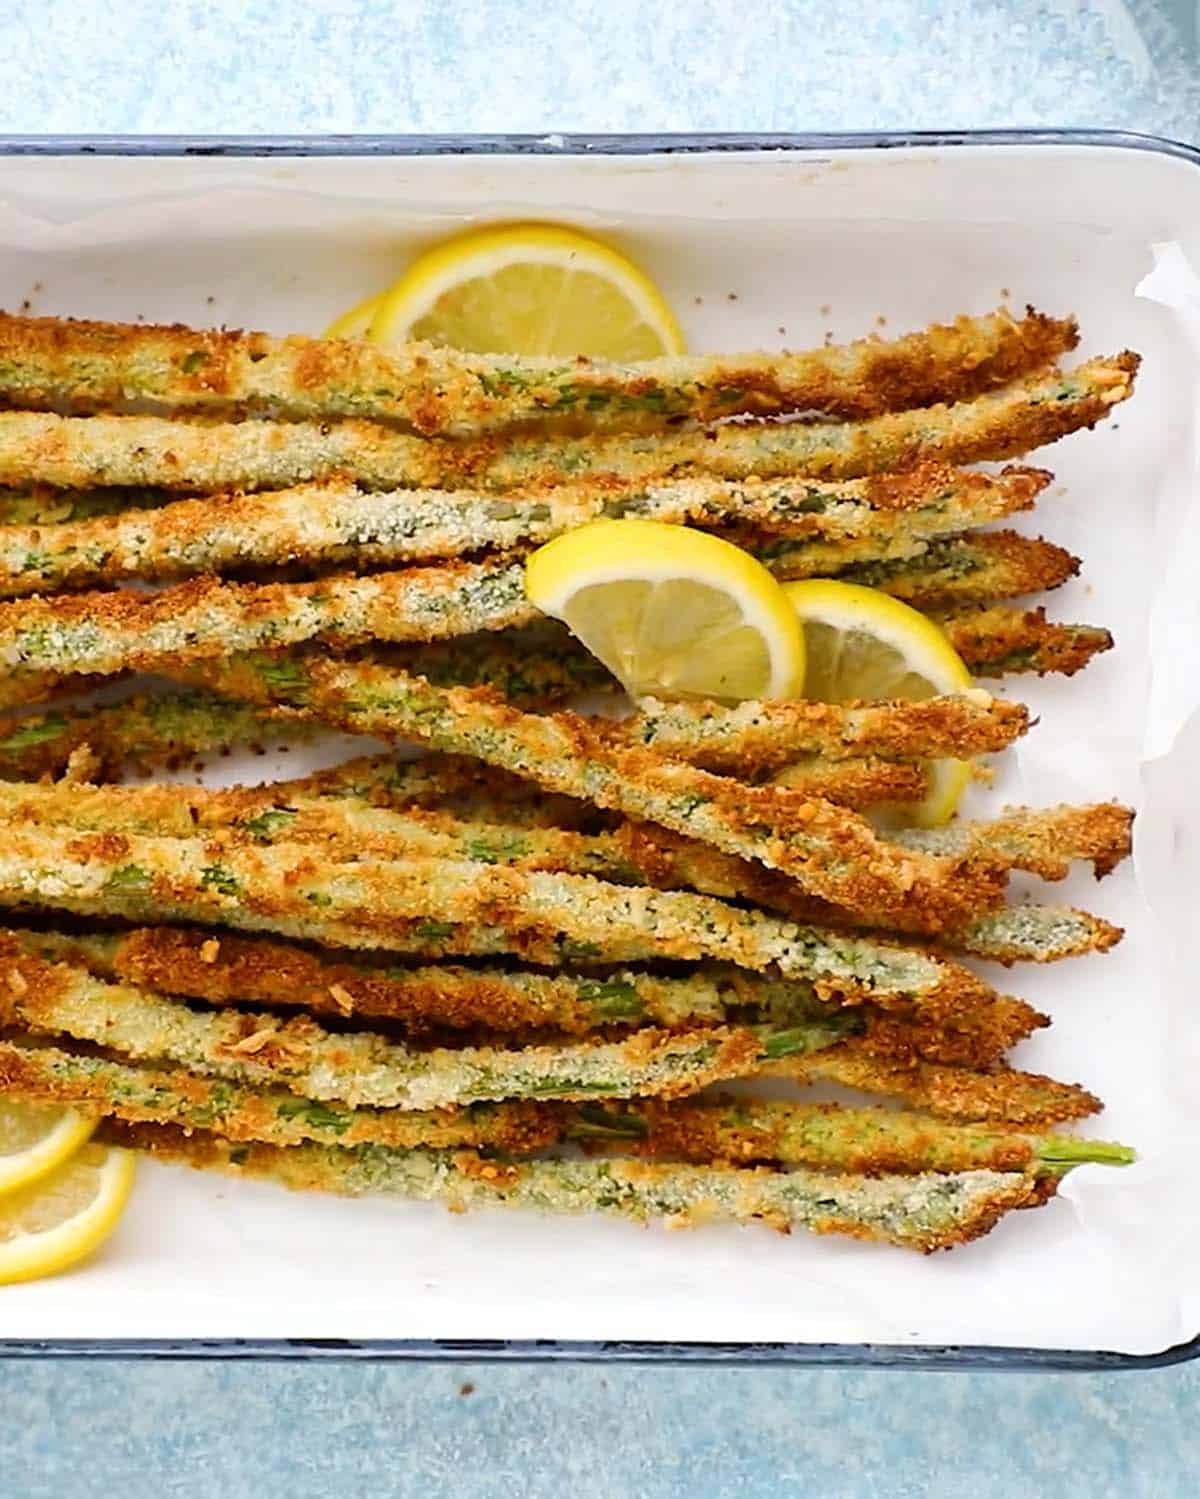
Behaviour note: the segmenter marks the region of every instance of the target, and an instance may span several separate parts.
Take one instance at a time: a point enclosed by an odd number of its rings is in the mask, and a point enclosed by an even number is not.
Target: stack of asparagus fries
[[[1129,853],[1130,813],[1115,805],[1010,810],[995,820],[883,835],[863,814],[876,804],[921,798],[929,759],[997,754],[1030,728],[1026,709],[979,692],[907,703],[641,703],[632,717],[581,716],[564,706],[579,694],[613,690],[602,667],[525,599],[522,562],[531,547],[594,518],[639,515],[730,537],[784,579],[831,575],[882,589],[937,618],[976,675],[1077,670],[1112,642],[1103,628],[1050,621],[1027,597],[1072,577],[1079,561],[1050,542],[981,526],[1030,509],[1051,476],[1038,468],[968,471],[960,463],[1009,459],[1104,418],[1134,390],[1135,354],[1057,368],[1077,340],[1073,321],[1001,312],[899,338],[776,356],[673,358],[629,368],[471,356],[420,346],[396,355],[359,342],[0,317],[0,702],[0,904],[29,924],[0,934],[0,1088],[105,1114],[104,1136],[173,1160],[320,1189],[647,1218],[760,1220],[932,1250],[979,1236],[1010,1209],[1043,1203],[1071,1165],[1130,1160],[1128,1149],[1060,1132],[1101,1107],[1085,1088],[1012,1069],[1006,1052],[1048,1020],[959,960],[1048,962],[1107,950],[1121,933],[1098,916],[1052,904],[1004,904],[1011,870],[1057,881],[1079,860],[1103,874]],[[310,733],[319,725],[425,749],[422,758],[372,754],[303,779],[222,790],[111,783],[207,753]],[[885,1101],[868,1107],[706,1092],[712,1084],[762,1078],[839,1084]],[[119,677],[122,698],[69,698]]]

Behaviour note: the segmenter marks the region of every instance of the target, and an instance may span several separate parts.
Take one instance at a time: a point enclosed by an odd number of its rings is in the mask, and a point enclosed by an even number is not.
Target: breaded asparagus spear
[[[318,795],[355,795],[383,805],[439,807],[448,804],[464,815],[495,822],[570,827],[604,816],[579,799],[538,791],[536,785],[516,775],[463,756],[440,754],[415,761],[386,756],[361,758],[298,780],[278,783],[289,790]],[[454,685],[457,678],[485,677],[490,685],[499,684],[499,659],[512,669],[502,683],[512,704],[545,703],[556,697],[555,681],[572,694],[584,685],[578,666],[593,659],[581,650],[578,657],[531,655],[520,647],[524,631],[494,636],[496,654],[479,644],[481,637],[414,648],[410,656],[426,680],[438,686]],[[816,755],[795,759],[788,767],[789,787],[849,807],[922,799],[928,789],[927,772],[921,763],[892,761],[869,755],[834,760]],[[252,652],[215,669],[228,696],[257,701],[264,711],[261,738],[279,713],[285,726],[297,715],[315,721],[319,716],[308,705],[309,666],[303,657]],[[24,779],[57,771],[64,758],[51,744],[41,759],[29,752]],[[389,670],[410,669],[390,653],[374,663]],[[270,709],[267,688],[294,707]],[[207,680],[206,670],[176,672],[183,679]],[[147,764],[152,762],[152,742],[142,749]],[[213,703],[229,700],[209,693]]]
[[[249,705],[201,691],[130,696],[116,703],[80,708],[65,707],[42,714],[0,720],[0,777],[20,781],[60,775],[76,751],[86,747],[93,779],[103,781],[162,765],[174,766],[204,752],[310,736],[314,725],[301,715],[267,715]]]
[[[894,561],[875,561],[838,569],[836,575],[846,581],[877,588],[922,610],[948,610],[992,602],[1056,588],[1078,574],[1081,561],[1065,549],[1047,541],[1006,530],[932,539],[916,557]],[[786,557],[769,562],[777,576],[788,577]]]
[[[523,566],[504,559],[458,563],[357,577],[347,575],[301,583],[236,583],[205,576],[153,594],[124,591],[38,597],[0,604],[0,667],[9,672],[117,673],[128,670],[152,671],[177,658],[204,658],[319,639],[351,644],[373,639],[400,641],[432,640],[533,622],[538,613],[525,597]]]
[[[696,964],[685,978],[667,977],[634,969],[593,969],[587,975],[442,964],[400,968],[389,955],[358,952],[317,954],[287,944],[197,930],[151,928],[126,934],[71,934],[17,930],[10,934],[23,952],[84,967],[97,976],[218,1004],[261,1003],[345,1017],[357,1014],[400,1022],[412,1032],[483,1027],[498,1033],[586,1035],[597,1028],[634,1025],[752,1024],[786,1028],[828,1018],[831,1008],[806,981],[776,979],[716,964]],[[1047,1024],[1047,1018],[1020,1000],[982,995],[961,1007],[922,1018],[921,1006],[900,1015],[867,1005],[855,1011],[865,1029],[863,1045],[871,1056],[905,1064],[922,1061],[977,1068],[995,1065],[1013,1046]]]
[[[153,511],[126,511],[48,528],[40,523],[0,528],[0,597],[115,583],[133,578],[168,580],[244,568],[298,564],[308,567],[392,565],[536,545],[591,521],[621,514],[692,526],[754,526],[833,550],[853,540],[856,556],[893,555],[898,534],[909,544],[1028,509],[1051,476],[1039,470],[1011,469],[998,478],[933,464],[911,473],[830,483],[800,479],[727,481],[702,477],[619,487],[591,481],[505,495],[434,490],[365,492],[342,480],[253,495],[224,495],[180,501]]]
[[[252,414],[300,419],[350,416],[397,422],[425,434],[461,435],[559,419],[582,419],[591,428],[654,431],[679,417],[707,421],[738,414],[819,410],[843,419],[970,397],[1054,361],[1078,343],[1075,319],[1053,319],[1029,309],[1021,320],[1004,308],[982,317],[964,317],[885,342],[877,337],[801,352],[663,356],[643,362],[615,364],[582,356],[571,359],[472,354],[419,342],[385,350],[366,342],[170,326],[7,316],[0,319],[0,391],[10,406],[96,410],[133,401],[212,415]]]
[[[300,794],[361,798],[382,806],[446,808],[462,816],[505,825],[531,822],[525,805],[540,798],[552,803],[541,825],[569,828],[580,826],[588,809],[580,801],[539,792],[530,782],[475,761],[452,755],[434,755],[401,762],[390,756],[366,756],[296,780],[277,783],[281,795]],[[895,762],[868,756],[835,760],[814,756],[789,766],[789,786],[851,808],[875,803],[921,799],[927,789],[926,772],[917,762]],[[593,812],[597,820],[605,815]]]
[[[346,1017],[358,1015],[398,1021],[411,1030],[485,1028],[500,1033],[554,1032],[573,1036],[616,1025],[766,1024],[783,1028],[829,1017],[830,1007],[806,981],[776,979],[714,964],[698,964],[682,978],[632,969],[601,969],[586,975],[446,964],[404,967],[380,953],[320,953],[270,940],[159,926],[126,933],[73,935],[36,931],[11,933],[22,951],[82,966],[97,976],[217,1004],[257,1003]],[[926,1023],[914,1017],[897,1021],[867,1006],[859,1010],[874,1055],[985,1066],[1001,1059],[1011,1047],[1047,1023],[1046,1018],[1019,1000],[995,997]]]
[[[947,754],[960,758],[1003,750],[1024,733],[1030,721],[1025,706],[993,697],[980,688],[958,694],[912,701],[844,706],[804,700],[744,703],[732,708],[701,702],[642,700],[638,716],[605,726],[605,732],[612,741],[641,746],[695,764],[754,774],[789,763],[795,756],[812,753],[833,757],[868,753],[906,760]]]
[[[1098,878],[1108,873],[1130,853],[1134,812],[1116,802],[1077,806],[1063,805],[1045,809],[1008,808],[1002,817],[985,821],[961,820],[936,829],[906,829],[893,835],[905,847],[946,854],[1002,860],[1010,868],[1021,869],[1051,881],[1065,878],[1073,861],[1090,861]]]
[[[1027,672],[1063,674],[1069,676],[1084,668],[1095,655],[1108,651],[1113,647],[1113,636],[1105,628],[1047,620],[1044,608],[1022,609],[991,607],[978,610],[933,613],[933,617],[975,676],[990,677]]]
[[[801,891],[787,878],[648,825],[624,824],[599,838],[579,841],[598,858],[610,846],[621,852],[603,877],[621,880],[621,863],[636,871],[639,882],[666,888],[688,888],[727,898],[749,900],[799,921],[846,927],[882,924],[854,917]],[[1129,810],[1104,803],[1097,807],[1061,807],[1043,812],[1017,810],[996,824],[968,822],[953,825],[957,837],[932,844],[996,870],[1022,869],[1052,879],[1064,878],[1073,860],[1091,860],[1095,870],[1106,872],[1130,852]],[[1111,947],[1122,936],[1121,930],[1094,916],[1068,908],[1027,905],[988,911],[940,932],[938,942],[942,949],[1010,962],[1023,958],[1043,962]],[[911,929],[903,913],[892,918],[894,931]],[[897,841],[907,847],[907,833],[897,833]],[[913,841],[925,846],[918,834]]]
[[[969,402],[885,415],[853,423],[734,423],[713,430],[674,431],[661,435],[537,436],[506,441],[425,439],[363,421],[215,424],[157,417],[112,415],[78,417],[11,411],[0,413],[0,484],[21,485],[37,480],[67,489],[112,485],[160,487],[191,492],[278,489],[342,476],[365,488],[514,489],[601,477],[631,482],[701,473],[723,478],[808,476],[838,480],[894,471],[931,461],[953,464],[1016,457],[1101,420],[1132,393],[1139,357],[1127,351],[1112,358],[1091,360],[1071,371],[1033,375]]]
[[[1101,1110],[1100,1100],[1080,1086],[1003,1067],[982,1072],[910,1059],[899,1063],[858,1040],[850,1040],[827,1051],[766,1062],[760,1070],[762,1075],[780,1077],[804,1084],[827,1082],[869,1093],[895,1097],[910,1106],[950,1120],[990,1122],[1032,1128],[1083,1118]]]
[[[939,939],[939,945],[949,951],[1008,964],[1020,961],[1044,963],[1109,950],[1123,937],[1123,930],[1102,918],[1076,908],[1035,904],[1006,906],[975,918]]]
[[[131,770],[142,772],[159,765],[174,766],[196,754],[307,736],[313,731],[314,717],[297,708],[258,712],[235,695],[245,673],[230,670],[227,696],[199,690],[133,696],[116,703],[72,707],[0,719],[0,778],[29,780],[61,774],[75,751],[87,746],[93,780],[118,780]],[[613,684],[596,658],[574,644],[555,622],[547,620],[518,631],[460,637],[452,641],[393,648],[379,658],[399,668],[417,672],[437,685],[491,686],[515,705],[532,710],[555,706],[579,694]],[[845,805],[864,805],[871,801],[916,799],[924,794],[924,778],[915,770],[884,761],[816,765],[803,783]],[[0,677],[0,695],[17,686],[22,700],[37,701],[57,695],[58,684],[76,691],[79,679],[48,677],[30,672]],[[303,678],[303,665],[293,667],[285,654],[252,654],[256,670],[284,683]],[[492,780],[504,780],[502,803],[537,795],[528,784],[493,772]],[[488,774],[478,762],[466,762],[477,780]],[[556,813],[567,817],[567,806],[559,797]]]
[[[11,933],[23,951],[85,967],[96,976],[216,1004],[254,1003],[303,1009],[340,1017],[359,1016],[397,1021],[409,1028],[488,1029],[502,1033],[538,1031],[580,1036],[607,1026],[645,1024],[672,1028],[746,1020],[781,1026],[825,1018],[831,1010],[805,981],[772,979],[713,964],[697,964],[682,978],[634,969],[606,969],[587,974],[453,964],[403,966],[386,954],[320,952],[265,938],[248,938],[209,930],[154,927],[119,933],[74,934],[34,931]]]
[[[120,915],[139,920],[197,920],[349,947],[413,952],[433,956],[514,953],[541,964],[583,960],[617,964],[667,958],[710,959],[813,981],[822,997],[849,996],[890,1004],[954,1007],[992,993],[981,979],[948,960],[848,933],[828,933],[695,894],[622,887],[586,878],[421,857],[391,864],[378,861],[335,862],[318,849],[297,845],[248,847],[211,835],[184,840],[8,823],[0,850],[0,906],[34,905],[89,915]]]
[[[703,1223],[760,1221],[783,1232],[798,1226],[931,1252],[964,1243],[989,1231],[1008,1210],[1039,1205],[1053,1193],[1055,1179],[1014,1172],[981,1171],[870,1178],[622,1160],[540,1160],[498,1163],[468,1152],[390,1151],[378,1145],[344,1149],[309,1144],[283,1149],[271,1145],[227,1142],[214,1135],[187,1134],[165,1126],[103,1125],[101,1139],[150,1152],[160,1160],[275,1181],[294,1190],[323,1190],[354,1196],[380,1192],[421,1201],[442,1201],[455,1212],[474,1207],[509,1206],[556,1213],[604,1212],[641,1223],[662,1218],[675,1228]]]
[[[173,951],[161,971],[120,971],[124,978],[200,998],[213,998],[209,988],[225,984],[225,998],[237,998],[237,983],[248,986],[253,973],[264,989],[246,988],[247,997],[286,1005],[289,992],[306,995],[309,1006],[339,1010],[376,1002],[392,1006],[369,1013],[405,1015],[408,1001],[436,1008],[439,1024],[454,1024],[458,1012],[471,1020],[505,1031],[509,1023],[485,1016],[496,1010],[514,1014],[514,1023],[568,1031],[625,1019],[649,1019],[668,1026],[688,1017],[722,1019],[706,972],[691,974],[696,980],[662,980],[630,971],[577,981],[571,974],[512,976],[511,971],[467,969],[460,974],[443,963],[426,977],[388,961],[390,977],[413,981],[395,994],[364,958],[344,958],[356,967],[327,974],[309,953],[260,940],[249,944],[249,950],[264,949],[265,973],[256,974],[257,962],[233,984],[222,979],[228,945],[215,950],[213,933],[195,936],[195,946],[222,953],[222,965],[200,968],[206,979],[198,988],[173,988],[168,975],[178,962],[196,985],[196,952],[190,960]],[[1059,905],[1010,905],[941,937],[941,950],[1004,962],[1053,962],[1091,952],[1106,952],[1122,938],[1121,928],[1094,915]],[[798,980],[750,980],[736,969],[721,977],[730,1006],[768,1006],[770,1019],[795,1010]],[[155,928],[155,948],[170,938],[186,944],[190,935],[171,928]],[[505,983],[505,995],[481,984],[483,979]],[[388,997],[369,998],[380,984]],[[330,996],[330,985],[340,989],[336,999]],[[222,936],[223,945],[240,939]],[[276,972],[289,974],[277,984]],[[560,996],[567,1009],[556,1009]]]
[[[465,860],[525,870],[590,875],[616,883],[691,890],[728,899],[752,901],[801,921],[846,922],[845,914],[800,892],[789,879],[704,845],[644,824],[628,823],[591,835],[560,828],[514,828],[511,824],[467,820],[445,811],[395,811],[356,797],[315,795],[301,783],[215,790],[166,785],[123,788],[65,785],[0,785],[0,817],[96,832],[131,832],[186,839],[200,832],[241,832],[258,844],[293,843],[317,845],[330,859]],[[1019,868],[1047,879],[1064,879],[1073,860],[1089,859],[1097,873],[1107,872],[1130,853],[1132,813],[1115,803],[1080,807],[1062,806],[1045,810],[1013,809],[997,822],[958,822],[949,829],[896,833],[901,846],[931,847],[1002,869]],[[965,944],[970,952],[1003,946],[1010,961],[1023,940],[1040,960],[1062,955],[1069,928],[1076,943],[1089,932],[1088,949],[1110,945],[1120,933],[1087,914],[1035,907],[988,913],[941,935],[942,946]]]
[[[1028,1032],[1028,1009],[1013,1001],[993,1001],[992,1005],[947,1015],[937,1022],[887,1026],[882,1018],[857,1009],[783,1026],[770,1022],[758,1031],[772,1038],[768,1049],[787,1056],[761,1056],[755,1069],[802,1083],[832,1082],[870,1093],[891,1096],[943,1118],[1038,1126],[1085,1116],[1099,1109],[1099,1101],[1079,1086],[1005,1068],[980,1071],[971,1069],[995,1059],[997,1043],[1003,1049]],[[55,963],[62,957],[73,964],[94,962],[94,938],[57,940],[45,933],[11,933],[12,951],[24,951],[32,964],[43,947]],[[73,992],[82,979],[78,967],[54,970],[68,975]],[[97,1010],[85,1004],[84,1015],[93,1026]],[[37,969],[28,971],[44,990],[47,986]],[[31,993],[30,979],[22,976],[10,990],[24,982]],[[3,967],[0,963],[0,999],[4,995]],[[745,1029],[716,1033],[745,1035]]]
[[[134,510],[150,510],[179,498],[169,491],[143,488],[124,489],[111,487],[79,490],[65,490],[36,482],[21,487],[0,490],[0,526],[25,527],[51,527]]]
[[[253,1086],[281,1086],[312,1100],[336,1099],[377,1107],[428,1110],[514,1098],[586,1099],[598,1096],[683,1095],[714,1081],[752,1074],[764,1061],[834,1044],[862,1026],[852,1011],[786,1029],[767,1027],[704,1028],[678,1032],[642,1030],[619,1042],[587,1040],[507,1050],[502,1046],[416,1049],[371,1032],[330,1032],[309,1017],[236,1010],[200,1013],[185,1003],[127,985],[106,983],[80,968],[46,962],[11,945],[0,959],[0,1011],[4,1024],[100,1044],[139,1060],[173,1061],[198,1072]]]
[[[368,1142],[396,1147],[477,1148],[523,1154],[555,1144],[565,1135],[563,1121],[553,1105],[515,1101],[433,1111],[370,1108],[305,1098],[284,1089],[254,1088],[174,1067],[149,1065],[10,1038],[0,1039],[0,1095],[38,1102],[56,1103],[136,1122],[172,1123],[187,1129],[214,1129],[230,1139],[262,1140],[283,1146],[309,1141],[346,1145]]]
[[[364,417],[399,423],[423,433],[471,433],[579,416],[592,427],[652,431],[682,416],[705,422],[732,415],[816,411],[847,418],[972,396],[1053,361],[1080,342],[1074,318],[1050,318],[1029,308],[1020,320],[1004,308],[980,318],[958,318],[885,342],[877,337],[802,352],[672,355],[619,365],[591,358],[543,358],[472,354],[419,342],[385,350],[362,340],[323,339],[201,328],[55,318],[0,317],[0,389],[9,404],[35,410],[68,405],[86,412],[134,401],[210,415],[266,415],[270,417]]]
[[[654,1101],[580,1105],[567,1110],[569,1137],[620,1148],[643,1156],[699,1162],[800,1165],[816,1170],[874,1175],[928,1171],[949,1172],[980,1169],[1062,1175],[1074,1165],[1090,1162],[1114,1165],[1132,1164],[1136,1154],[1124,1145],[1068,1136],[1040,1136],[976,1124],[951,1124],[918,1114],[883,1108],[850,1108],[835,1104],[802,1105],[787,1101],[725,1096],[663,1104]]]
[[[451,810],[463,818],[476,817],[502,826],[555,828],[576,831],[602,826],[611,817],[579,799],[545,791],[534,782],[481,761],[461,755],[430,753],[407,759],[393,754],[362,756],[300,778],[276,783],[280,796],[299,794],[329,798],[354,798],[395,810]]]
[[[847,909],[884,920],[901,911],[938,931],[998,901],[1000,887],[982,888],[975,870],[956,892],[957,867],[900,864],[855,814],[789,788],[745,786],[632,746],[630,731],[565,714],[521,715],[482,691],[435,688],[418,678],[370,664],[309,659],[299,668],[304,678],[284,684],[260,675],[256,701],[304,704],[333,726],[390,739],[413,737],[439,750],[470,755],[537,781],[542,787],[659,824],[743,858],[757,859],[792,876],[811,891]],[[699,753],[728,752],[747,735],[753,750],[772,737],[761,732],[759,710],[773,727],[782,721],[771,704],[711,712],[700,721]],[[957,734],[963,722],[980,728],[971,742],[1009,741],[1025,725],[1028,715],[1018,705],[945,699]],[[817,705],[793,705],[811,742],[809,708],[824,708],[823,724],[845,721],[845,711]],[[219,688],[230,668],[224,663],[198,674]],[[234,667],[243,697],[250,691],[245,661]],[[892,710],[908,719],[908,710],[929,705],[900,704]],[[792,759],[802,746],[791,741],[784,759]],[[688,736],[675,733],[673,755]]]
[[[127,1121],[215,1131],[226,1138],[288,1146],[306,1142],[347,1147],[366,1143],[397,1148],[475,1148],[523,1156],[567,1140],[581,1140],[593,1151],[606,1146],[646,1157],[695,1162],[772,1163],[867,1176],[988,1169],[1057,1176],[1082,1163],[1121,1165],[1132,1163],[1135,1152],[1118,1144],[1059,1135],[1033,1135],[975,1124],[956,1125],[893,1109],[808,1105],[746,1098],[573,1105],[513,1102],[427,1112],[361,1107],[305,1099],[284,1090],[256,1089],[174,1068],[133,1063],[10,1038],[0,1041],[0,1094],[38,1103],[62,1104]]]

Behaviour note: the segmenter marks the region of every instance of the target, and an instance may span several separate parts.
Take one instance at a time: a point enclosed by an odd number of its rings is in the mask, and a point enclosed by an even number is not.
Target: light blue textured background
[[[1121,126],[1200,142],[1200,58],[1195,0],[1042,0],[845,0],[841,3],[609,0],[533,5],[500,0],[308,0],[40,0],[0,0],[0,132],[208,132],[891,129],[1039,124]],[[0,1499],[133,1499],[562,1494],[648,1499],[669,1495],[935,1496],[1172,1499],[1200,1491],[1200,1442],[1194,1417],[1200,1366],[1127,1375],[986,1375],[556,1366],[93,1364],[0,1362]]]

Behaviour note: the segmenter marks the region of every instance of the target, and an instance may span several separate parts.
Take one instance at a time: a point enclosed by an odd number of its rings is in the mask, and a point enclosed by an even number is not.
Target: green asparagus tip
[[[1136,1151],[1131,1147],[1118,1143],[1072,1137],[1052,1136],[1041,1141],[1038,1150],[1039,1165],[1049,1174],[1063,1175],[1077,1165],[1091,1163],[1119,1166],[1133,1164],[1137,1158]]]
[[[617,1113],[584,1105],[577,1108],[573,1119],[568,1128],[568,1137],[574,1139],[596,1138],[609,1139],[637,1139],[648,1135],[649,1125],[643,1116],[630,1112]]]
[[[762,1053],[764,1058],[770,1060],[821,1050],[840,1041],[861,1029],[861,1018],[851,1013],[829,1017],[827,1020],[769,1033],[762,1037]]]

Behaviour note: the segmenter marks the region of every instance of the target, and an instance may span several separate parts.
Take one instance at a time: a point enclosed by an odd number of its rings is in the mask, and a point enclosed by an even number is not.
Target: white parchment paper
[[[1200,1331],[1196,1270],[1197,1034],[1189,945],[1197,918],[1200,847],[1194,789],[1200,742],[1200,570],[1195,509],[1200,180],[1188,164],[1136,151],[976,150],[684,158],[265,161],[0,159],[0,302],[47,312],[320,330],[333,314],[393,277],[415,248],[469,221],[548,216],[596,227],[633,253],[667,289],[695,349],[792,345],[909,327],[1005,301],[1079,314],[1086,338],[1079,357],[1129,346],[1146,356],[1137,396],[1108,423],[1039,455],[1058,477],[1027,525],[1083,556],[1084,573],[1047,602],[1054,616],[1108,625],[1118,646],[1074,681],[1014,679],[1003,690],[1029,700],[1041,719],[972,810],[1116,797],[1139,805],[1136,860],[1098,886],[1082,874],[1037,896],[1085,905],[1128,929],[1112,955],[992,977],[1053,1015],[1054,1027],[1017,1049],[1016,1064],[1086,1083],[1109,1105],[1087,1131],[1137,1144],[1142,1160],[1127,1171],[1077,1170],[1047,1210],[1011,1217],[983,1242],[930,1260],[875,1246],[727,1228],[682,1235],[599,1220],[557,1221],[497,1212],[454,1218],[435,1206],[313,1198],[146,1165],[133,1206],[107,1251],[74,1275],[0,1292],[0,1337],[441,1337],[994,1344],[1159,1351]],[[303,773],[311,758],[297,753],[221,763],[219,779]]]

